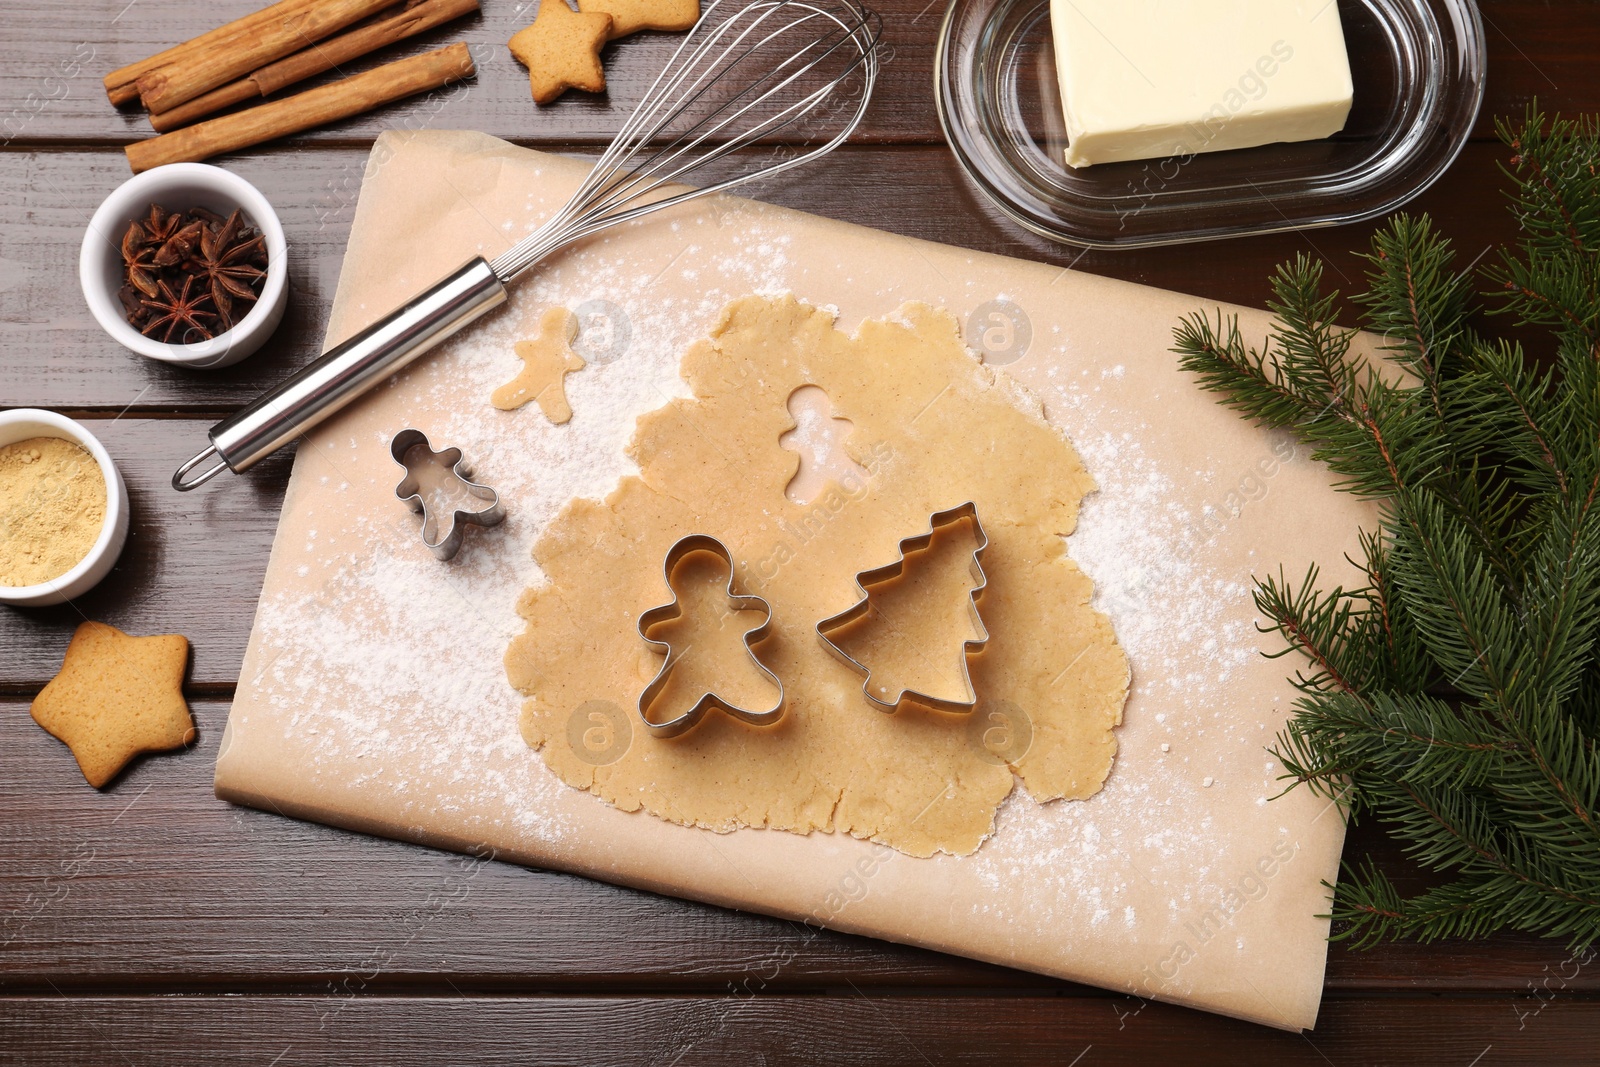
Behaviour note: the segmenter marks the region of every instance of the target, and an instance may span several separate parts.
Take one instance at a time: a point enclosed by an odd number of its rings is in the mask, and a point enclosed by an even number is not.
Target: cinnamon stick
[[[154,69],[179,58],[194,49],[215,47],[229,39],[310,5],[319,0],[281,0],[275,3],[167,49],[155,55],[117,69],[104,76],[103,83],[111,102],[119,106],[137,99],[138,91],[136,83],[139,77]]]
[[[368,111],[378,106],[470,77],[475,71],[467,45],[458,43],[429,53],[393,62],[333,83],[127,146],[125,152],[134,173],[173,162],[198,161]]]
[[[395,0],[318,0],[266,21],[249,32],[222,40],[213,46],[195,48],[141,75],[137,81],[140,97],[151,112],[168,110],[301,49],[395,2]]]
[[[159,133],[175,130],[232,105],[261,96],[267,96],[300,81],[479,9],[479,0],[424,0],[395,14],[345,32],[255,71],[252,75],[223,86],[169,110],[151,115],[151,124]]]
[[[171,110],[149,115],[151,127],[159,133],[166,133],[192,124],[205,116],[262,95],[252,78],[245,78],[217,88]]]

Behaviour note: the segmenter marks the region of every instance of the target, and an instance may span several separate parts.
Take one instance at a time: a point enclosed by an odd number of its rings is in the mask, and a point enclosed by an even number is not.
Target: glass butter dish
[[[1344,130],[1329,139],[1073,169],[1064,164],[1066,138],[1051,36],[1049,0],[951,0],[941,29],[936,59],[936,99],[944,134],[966,174],[1008,217],[1041,236],[1083,247],[1134,248],[1334,225],[1372,218],[1392,211],[1431,185],[1457,157],[1473,129],[1484,92],[1485,44],[1482,23],[1474,0],[1338,0],[1354,84],[1354,102]]]

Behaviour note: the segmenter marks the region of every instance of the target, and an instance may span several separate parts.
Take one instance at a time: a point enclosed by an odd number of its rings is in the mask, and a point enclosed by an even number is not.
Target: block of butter
[[[1178,156],[1329,136],[1343,128],[1352,102],[1352,81],[1336,0],[1051,0],[1051,24],[1069,142],[1065,163],[1076,168],[1099,163]]]

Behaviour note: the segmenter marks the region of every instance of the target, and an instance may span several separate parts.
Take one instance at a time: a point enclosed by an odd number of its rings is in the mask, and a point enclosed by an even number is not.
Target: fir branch
[[[1501,118],[1496,124],[1498,135],[1513,151],[1507,171],[1518,182],[1512,206],[1526,244],[1546,250],[1591,255],[1600,244],[1600,122],[1593,117],[1548,122],[1534,103],[1518,127]]]
[[[1520,322],[1578,332],[1591,348],[1600,336],[1600,196],[1600,123],[1593,118],[1547,121],[1531,106],[1522,124],[1516,128],[1502,120],[1496,124],[1501,137],[1514,151],[1506,172],[1517,181],[1511,207],[1522,231],[1517,250],[1502,250],[1500,266],[1488,273],[1506,299],[1504,309],[1518,315]]]
[[[1282,573],[1258,581],[1261,626],[1309,664],[1292,679],[1303,695],[1272,750],[1285,768],[1286,789],[1304,788],[1380,820],[1414,863],[1444,881],[1409,895],[1367,860],[1351,859],[1334,894],[1335,936],[1362,947],[1393,938],[1477,937],[1505,928],[1538,932],[1585,948],[1600,936],[1600,122],[1550,120],[1531,110],[1522,125],[1500,127],[1511,148],[1519,242],[1484,273],[1490,310],[1549,331],[1551,348],[1537,363],[1517,344],[1479,336],[1469,324],[1479,306],[1471,275],[1457,268],[1452,247],[1426,218],[1395,217],[1372,240],[1366,291],[1351,297],[1364,325],[1379,334],[1387,364],[1370,365],[1340,326],[1337,294],[1323,294],[1321,265],[1302,256],[1272,278],[1274,324],[1259,349],[1245,344],[1236,321],[1194,314],[1175,331],[1175,349],[1202,384],[1250,419],[1298,432],[1338,476],[1343,489],[1380,500],[1382,528],[1360,537],[1361,587],[1323,588],[1316,567],[1295,584]]]
[[[1498,448],[1510,451],[1512,460],[1522,463],[1521,481],[1538,483],[1540,491],[1564,494],[1568,491],[1567,450],[1563,447],[1559,430],[1553,423],[1560,418],[1548,398],[1556,392],[1553,372],[1540,373],[1537,369],[1528,367],[1519,346],[1503,342],[1497,345],[1478,347],[1473,354],[1474,377],[1462,384],[1462,392],[1475,413],[1491,414],[1498,407],[1503,407],[1507,417],[1484,419],[1485,437],[1476,444],[1481,452]],[[1484,396],[1473,397],[1473,389],[1483,390]]]
[[[1516,631],[1517,613],[1493,578],[1488,560],[1477,548],[1470,533],[1452,517],[1435,495],[1418,493],[1396,504],[1398,532],[1392,554],[1392,566],[1404,603],[1429,648],[1429,653],[1453,686],[1477,696],[1500,697],[1514,673],[1514,643],[1505,639]]]
[[[1273,295],[1267,305],[1278,321],[1271,337],[1277,348],[1277,363],[1284,375],[1304,393],[1322,402],[1314,421],[1331,413],[1347,417],[1349,406],[1367,369],[1363,358],[1350,359],[1349,352],[1353,331],[1342,329],[1333,324],[1339,293],[1322,293],[1323,264],[1302,254],[1292,266],[1281,266],[1272,283]]]
[[[1334,690],[1353,694],[1365,679],[1361,666],[1349,661],[1350,645],[1345,639],[1352,629],[1352,621],[1360,612],[1359,604],[1364,591],[1348,594],[1340,587],[1325,595],[1317,590],[1318,568],[1313,565],[1299,589],[1291,588],[1281,570],[1278,579],[1267,578],[1259,583],[1255,595],[1256,608],[1271,622],[1270,626],[1257,626],[1263,632],[1277,632],[1286,640],[1286,649],[1268,656],[1274,658],[1298,651],[1316,666],[1314,674],[1296,673],[1296,685],[1304,691],[1316,693]]]
[[[1174,334],[1181,366],[1197,375],[1203,386],[1222,394],[1223,402],[1263,425],[1293,428],[1314,445],[1313,455],[1344,477],[1344,487],[1364,496],[1385,497],[1435,475],[1444,457],[1443,443],[1429,436],[1427,413],[1417,404],[1416,390],[1387,383],[1363,357],[1350,352],[1354,332],[1334,325],[1338,293],[1322,294],[1322,264],[1303,256],[1278,268],[1269,305],[1277,316],[1271,333],[1259,351],[1245,344],[1235,320],[1197,313],[1182,321]]]
[[[1432,663],[1425,654],[1422,639],[1399,600],[1400,595],[1393,578],[1387,542],[1383,534],[1361,530],[1359,534],[1362,552],[1362,561],[1349,561],[1365,572],[1367,584],[1364,594],[1368,603],[1367,634],[1376,655],[1373,684],[1386,689],[1419,692],[1427,690],[1434,680]]]
[[[1457,706],[1423,694],[1399,695],[1380,693],[1366,700],[1352,693],[1335,693],[1299,701],[1295,717],[1277,739],[1275,754],[1283,761],[1287,775],[1299,784],[1319,783],[1317,792],[1349,802],[1374,800],[1374,796],[1342,789],[1345,778],[1373,772],[1390,782],[1431,787],[1455,782],[1478,788],[1486,788],[1503,759],[1526,751],[1525,743],[1486,724],[1480,709]]]
[[[1254,420],[1273,427],[1293,427],[1322,409],[1316,400],[1302,396],[1291,387],[1275,363],[1249,349],[1239,332],[1236,316],[1224,321],[1219,309],[1215,324],[1199,311],[1178,326],[1176,346],[1183,368],[1197,375],[1205,387],[1223,394],[1225,403]]]
[[[1437,238],[1427,216],[1416,219],[1400,216],[1391,228],[1375,236],[1372,252],[1365,257],[1369,264],[1368,291],[1355,297],[1354,302],[1365,308],[1365,326],[1383,337],[1385,350],[1419,377],[1427,389],[1437,417],[1443,418],[1441,392],[1442,358],[1461,343],[1467,317],[1474,307],[1474,286],[1470,274],[1454,271],[1455,254],[1449,241]]]

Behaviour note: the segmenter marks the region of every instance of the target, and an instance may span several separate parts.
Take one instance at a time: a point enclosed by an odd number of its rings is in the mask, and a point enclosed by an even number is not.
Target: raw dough
[[[525,695],[523,735],[562,779],[625,809],[723,832],[743,826],[849,832],[918,856],[971,853],[993,829],[995,810],[1019,774],[1035,799],[1086,798],[1097,792],[1111,770],[1129,675],[1108,620],[1090,607],[1091,582],[1065,555],[1080,500],[1094,486],[1070,445],[1044,420],[1036,399],[968,353],[948,313],[909,303],[888,320],[865,321],[853,338],[835,329],[831,315],[787,297],[747,297],[726,308],[710,337],[689,349],[681,368],[692,393],[640,418],[629,451],[640,467],[603,501],[571,500],[533,550],[547,581],[525,592],[519,607],[528,625],[507,650],[508,677]],[[893,559],[899,540],[925,529],[931,512],[975,500],[991,543],[983,561],[990,585],[981,603],[991,642],[970,664],[980,706],[968,715],[905,707],[893,715],[875,710],[860,693],[861,678],[824,650],[812,627],[856,601],[854,573]],[[672,541],[694,531],[719,536],[736,558],[741,589],[768,598],[774,634],[760,646],[761,658],[787,686],[788,712],[780,725],[761,729],[715,714],[678,739],[658,740],[635,725],[635,701],[660,662],[634,630],[638,614],[665,599],[661,562]],[[844,447],[872,476],[850,492],[835,486],[804,507],[784,496],[800,459],[778,442],[795,425],[786,403],[796,388],[818,385],[855,428]],[[597,759],[581,740],[598,707],[632,730],[624,751]],[[988,749],[982,723],[1025,717],[1032,743],[1021,753]]]
[[[577,316],[565,308],[555,306],[541,316],[538,337],[516,343],[515,352],[524,364],[516,378],[495,390],[490,401],[500,410],[514,410],[532,400],[536,401],[546,418],[558,425],[568,422],[573,414],[565,392],[566,374],[582,369],[587,363],[569,347],[578,330]]]

